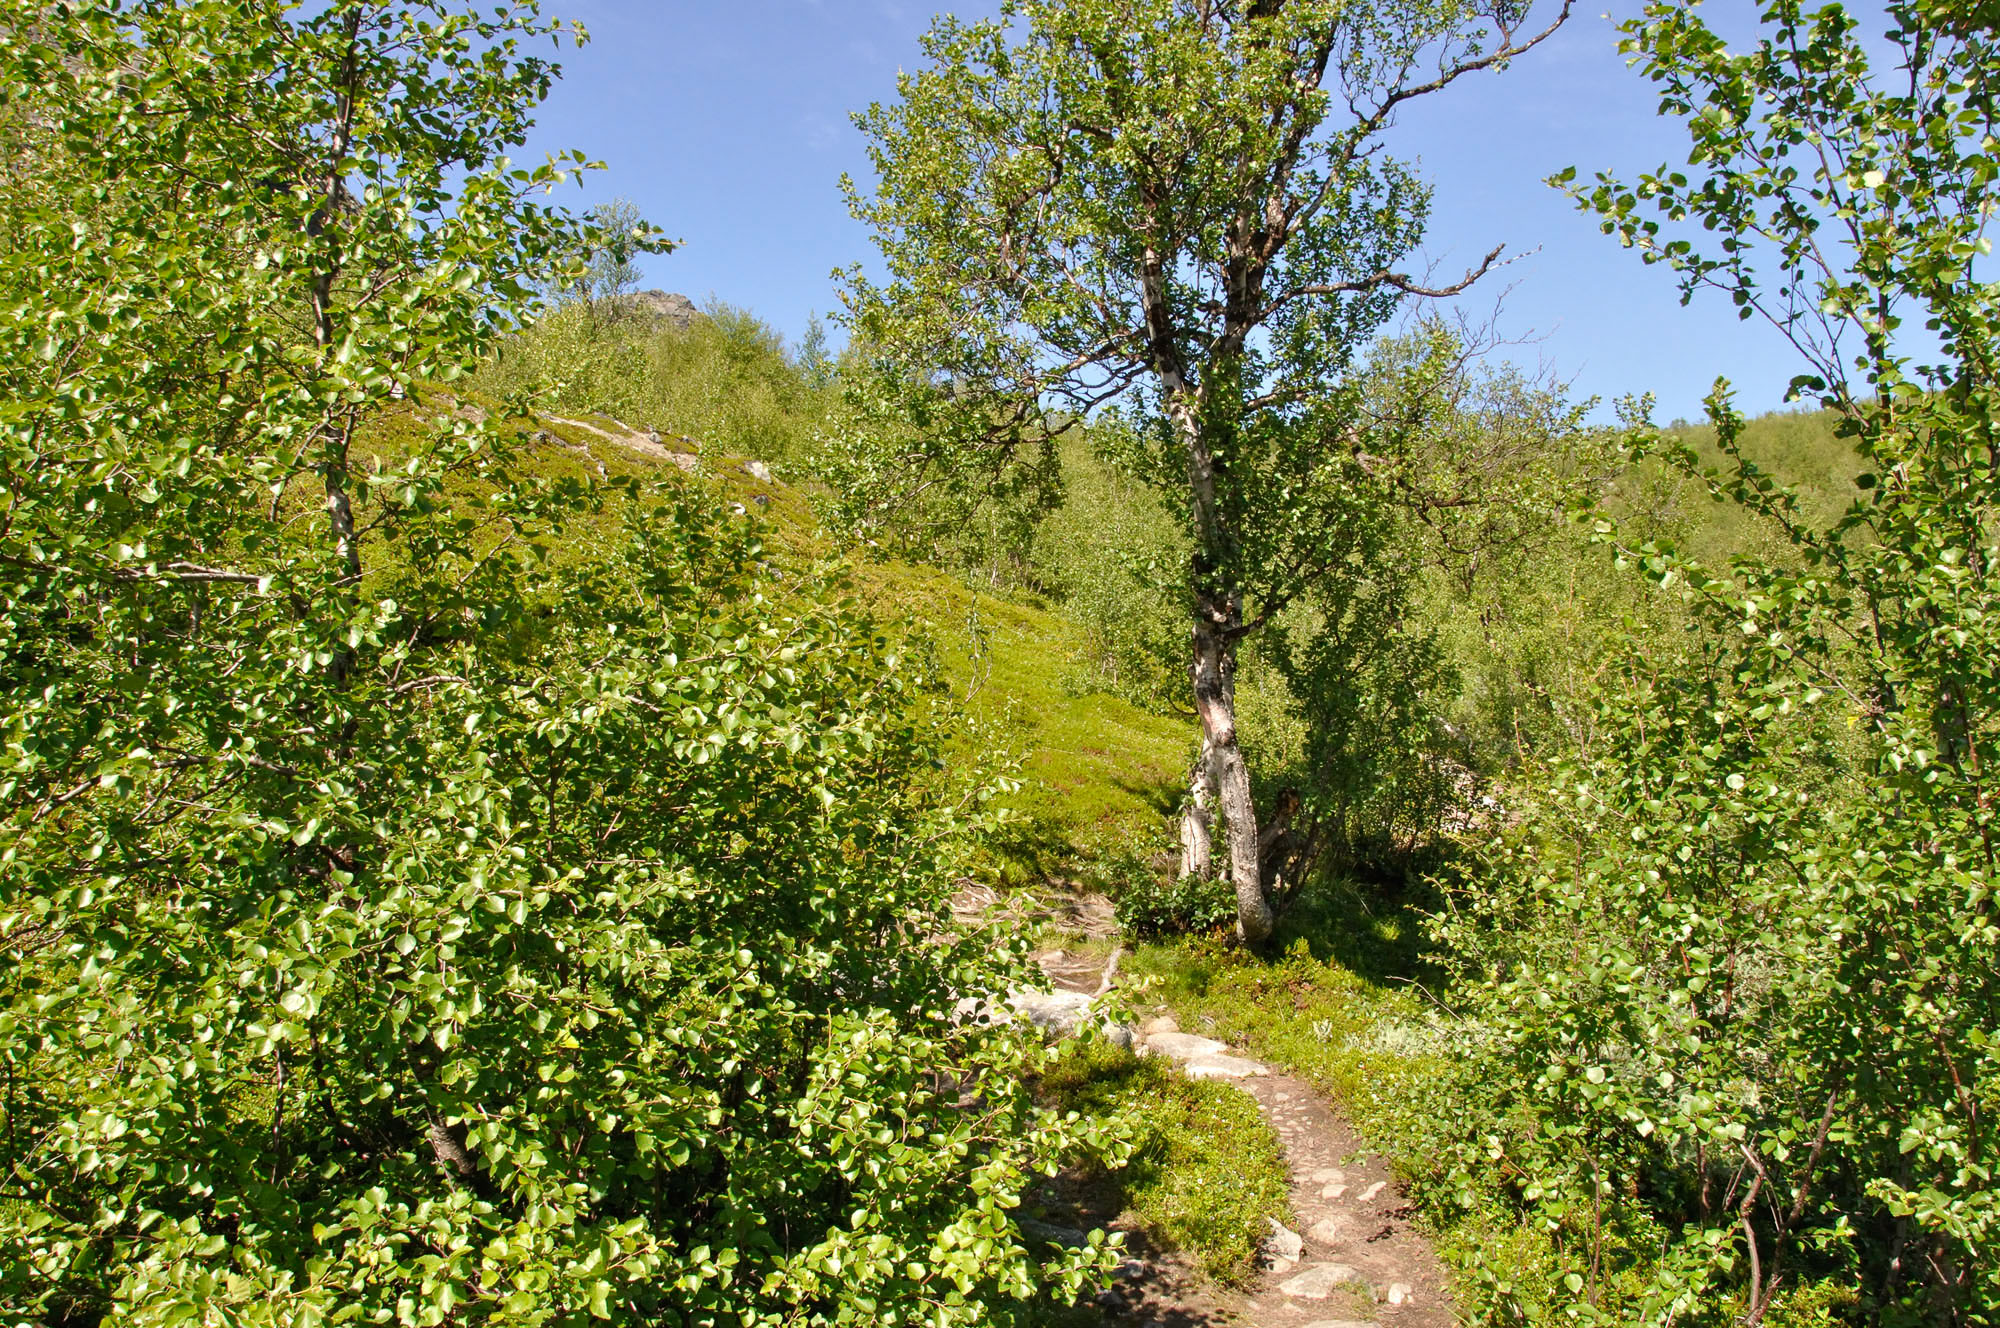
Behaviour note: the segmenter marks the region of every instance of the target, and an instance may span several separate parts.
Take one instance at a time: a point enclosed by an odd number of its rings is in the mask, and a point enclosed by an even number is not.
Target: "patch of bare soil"
[[[951,906],[957,920],[966,925],[1003,918],[1026,924],[1039,924],[1074,937],[1100,941],[1115,939],[1121,932],[1112,903],[1101,894],[1064,880],[1050,880],[1034,888],[1006,891],[969,880],[961,881]]]

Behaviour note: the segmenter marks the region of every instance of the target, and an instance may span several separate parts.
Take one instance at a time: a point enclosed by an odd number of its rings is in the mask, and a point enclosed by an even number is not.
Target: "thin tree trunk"
[[[1213,876],[1213,821],[1215,790],[1211,751],[1205,736],[1190,775],[1190,789],[1180,828],[1181,854],[1180,877],[1205,879]]]
[[[1203,407],[1204,393],[1214,390],[1214,382],[1192,383],[1186,371],[1168,300],[1166,250],[1149,247],[1143,258],[1141,290],[1152,368],[1163,390],[1171,423],[1186,450],[1196,546],[1191,567],[1194,604],[1191,669],[1195,705],[1202,724],[1206,766],[1225,831],[1230,878],[1238,903],[1237,938],[1246,945],[1258,945],[1270,936],[1274,922],[1259,870],[1259,838],[1247,767],[1236,734],[1234,695],[1236,644],[1242,625],[1242,593],[1231,581],[1235,569],[1234,538],[1217,498],[1218,468]],[[1210,363],[1214,381],[1233,383],[1233,365]]]
[[[1234,702],[1235,643],[1231,630],[1240,624],[1240,604],[1232,598],[1200,603],[1193,638],[1192,678],[1196,710],[1200,718],[1227,841],[1229,874],[1237,901],[1239,940],[1248,945],[1259,945],[1270,936],[1275,919],[1261,879],[1258,834],[1248,769],[1237,737]]]
[[[362,14],[358,8],[348,16],[345,28],[347,44],[338,81],[339,99],[317,225],[328,241],[323,265],[313,281],[312,304],[315,340],[321,356],[318,371],[327,372],[335,334],[333,306],[335,288],[344,266],[340,213],[346,193],[340,168],[352,143],[354,121],[358,106],[359,48]],[[327,446],[319,462],[325,504],[344,581],[351,595],[359,585],[361,562],[349,485],[349,454],[355,418],[351,410],[344,408],[322,426]],[[352,648],[338,647],[328,670],[335,684],[343,684],[355,658]]]

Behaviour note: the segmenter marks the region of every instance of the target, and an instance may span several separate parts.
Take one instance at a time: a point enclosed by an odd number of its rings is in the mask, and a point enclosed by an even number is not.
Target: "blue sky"
[[[550,9],[586,24],[593,41],[562,56],[564,70],[527,154],[578,147],[609,167],[565,196],[575,206],[622,194],[685,247],[648,260],[648,284],[749,308],[796,341],[810,314],[837,306],[832,270],[871,254],[865,231],[848,217],[836,183],[844,170],[866,181],[866,153],[847,113],[893,94],[897,70],[921,62],[918,40],[939,4],[876,0],[551,0]],[[1729,376],[1745,409],[1777,408],[1796,363],[1774,332],[1738,321],[1725,300],[1710,295],[1682,308],[1669,273],[1642,265],[1541,180],[1566,166],[1631,174],[1686,157],[1678,126],[1656,118],[1649,86],[1625,65],[1600,1],[1506,73],[1472,79],[1411,105],[1396,130],[1396,151],[1419,160],[1438,190],[1427,255],[1441,275],[1454,272],[1502,241],[1524,257],[1480,287],[1469,311],[1484,316],[1502,296],[1500,329],[1523,342],[1509,353],[1571,381],[1579,396],[1654,392],[1660,418],[1695,417],[1714,377]],[[1632,0],[1615,0],[1612,16],[1632,11]]]

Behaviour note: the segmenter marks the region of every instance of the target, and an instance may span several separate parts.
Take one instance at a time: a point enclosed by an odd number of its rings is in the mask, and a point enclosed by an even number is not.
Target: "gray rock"
[[[1192,1060],[1227,1051],[1227,1044],[1216,1040],[1178,1032],[1152,1034],[1148,1040],[1155,1049],[1181,1060]]]
[[[625,298],[629,306],[635,312],[654,318],[676,331],[685,331],[700,315],[698,307],[685,295],[654,289],[636,293]]]
[[[744,473],[759,482],[768,484],[773,482],[772,473],[764,462],[757,460],[750,460],[742,463],[741,468]]]
[[[1242,1058],[1220,1054],[1213,1054],[1185,1063],[1185,1072],[1190,1078],[1205,1079],[1239,1079],[1266,1075],[1269,1071],[1260,1063]]]
[[[1171,1015],[1163,1015],[1145,1021],[1140,1027],[1140,1031],[1150,1038],[1156,1035],[1181,1032],[1178,1023]]]
[[[1301,1299],[1317,1300],[1329,1297],[1336,1288],[1353,1285],[1366,1286],[1360,1274],[1351,1266],[1337,1263],[1312,1265],[1279,1285],[1279,1290],[1288,1296]]]
[[[1316,1243],[1327,1246],[1336,1246],[1346,1241],[1348,1224],[1342,1217],[1336,1215],[1321,1218],[1310,1226],[1305,1234]]]
[[[995,1024],[1004,1024],[1011,1021],[1012,1015],[1003,1005],[983,997],[967,996],[959,998],[954,1004],[952,1014],[952,1023],[973,1022]]]
[[[1008,1005],[1027,1018],[1046,1034],[1062,1037],[1076,1033],[1085,1021],[1092,998],[1082,993],[1062,990],[1047,993],[1027,991],[1015,992],[1008,997]]]
[[[1076,1229],[1044,1222],[1030,1218],[1022,1217],[1016,1219],[1017,1225],[1025,1236],[1042,1243],[1070,1248],[1084,1248],[1089,1244],[1086,1233]]]
[[[1129,1025],[1108,1021],[1104,1026],[1106,1037],[1115,1045],[1127,1051],[1134,1051],[1136,1044],[1135,1032]]]
[[[1304,1248],[1303,1238],[1273,1218],[1266,1218],[1272,1232],[1265,1240],[1266,1249],[1279,1258],[1294,1262],[1303,1258]]]

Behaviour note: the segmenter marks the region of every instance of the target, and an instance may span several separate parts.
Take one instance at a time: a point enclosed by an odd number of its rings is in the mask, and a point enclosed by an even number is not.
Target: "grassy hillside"
[[[896,561],[852,563],[853,590],[891,635],[904,634],[914,648],[933,652],[960,716],[950,755],[963,767],[1012,772],[1020,787],[1000,801],[1015,818],[990,844],[987,862],[999,882],[1014,885],[1069,879],[1098,885],[1128,855],[1147,853],[1163,839],[1195,740],[1193,720],[1162,716],[1106,690],[1102,673],[1088,665],[1092,647],[1089,629],[1022,594],[982,592],[946,570]],[[511,422],[527,438],[534,466],[550,475],[670,478],[711,485],[789,555],[833,563],[842,555],[818,524],[809,489],[781,478],[760,479],[766,460],[663,432],[664,444],[651,441],[652,419],[580,411]],[[380,423],[368,444],[393,457],[403,432],[438,411],[498,410],[482,393],[418,406]],[[590,541],[581,540],[572,551],[584,557]]]

